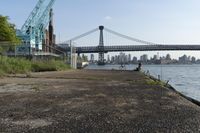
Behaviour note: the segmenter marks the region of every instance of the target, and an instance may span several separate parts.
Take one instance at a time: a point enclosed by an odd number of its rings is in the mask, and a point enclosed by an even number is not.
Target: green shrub
[[[62,61],[51,60],[49,61],[36,61],[32,63],[32,70],[33,72],[37,72],[52,71],[58,71],[70,69],[69,65],[67,65]]]
[[[11,74],[21,73],[25,73],[31,70],[31,62],[25,59],[19,58],[13,58],[5,57],[1,57],[0,64],[0,70],[6,73]]]
[[[5,74],[3,73],[11,74],[22,73],[35,72],[53,71],[58,71],[70,69],[69,65],[66,64],[62,61],[53,60],[47,61],[32,61],[22,58],[14,58],[4,57],[0,56],[0,75]]]
[[[3,72],[0,68],[0,77],[1,77],[5,75],[4,70]]]

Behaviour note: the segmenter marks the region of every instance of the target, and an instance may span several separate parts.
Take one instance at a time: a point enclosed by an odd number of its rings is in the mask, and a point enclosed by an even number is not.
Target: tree
[[[15,25],[8,22],[9,18],[6,16],[4,16],[0,15],[0,42],[6,42],[19,43],[19,39],[17,38],[15,29]]]
[[[1,56],[4,52],[13,50],[15,49],[15,45],[20,43],[20,39],[18,38],[17,38],[16,34],[15,25],[8,22],[9,18],[6,16],[4,16],[0,15],[0,54]]]
[[[82,55],[82,61],[87,62],[88,61],[88,57],[83,54]]]

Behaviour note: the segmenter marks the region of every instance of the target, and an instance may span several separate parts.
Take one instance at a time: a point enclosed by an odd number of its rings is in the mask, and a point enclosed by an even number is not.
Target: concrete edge
[[[194,99],[183,94],[175,89],[172,85],[168,84],[166,84],[163,86],[173,91],[174,92],[187,100],[188,100],[194,104],[198,105],[199,107],[200,105],[200,101]],[[144,72],[144,75],[155,81],[161,82],[161,81],[153,76],[150,75],[146,75]]]

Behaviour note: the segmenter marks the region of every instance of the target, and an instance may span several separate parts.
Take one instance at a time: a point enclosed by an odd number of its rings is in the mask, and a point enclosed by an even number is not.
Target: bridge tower
[[[99,26],[100,33],[99,44],[98,48],[99,50],[99,56],[98,65],[105,65],[104,58],[104,41],[103,34],[104,26]]]

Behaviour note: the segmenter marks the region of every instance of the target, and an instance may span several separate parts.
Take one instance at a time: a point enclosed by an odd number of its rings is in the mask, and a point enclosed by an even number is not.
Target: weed
[[[58,71],[70,69],[70,66],[66,64],[62,61],[55,60],[43,61],[31,61],[24,58],[12,58],[8,57],[0,56],[0,76],[3,76],[5,74],[16,74],[18,73],[27,74],[27,77],[32,76],[28,73],[32,72],[36,72],[53,71]]]

